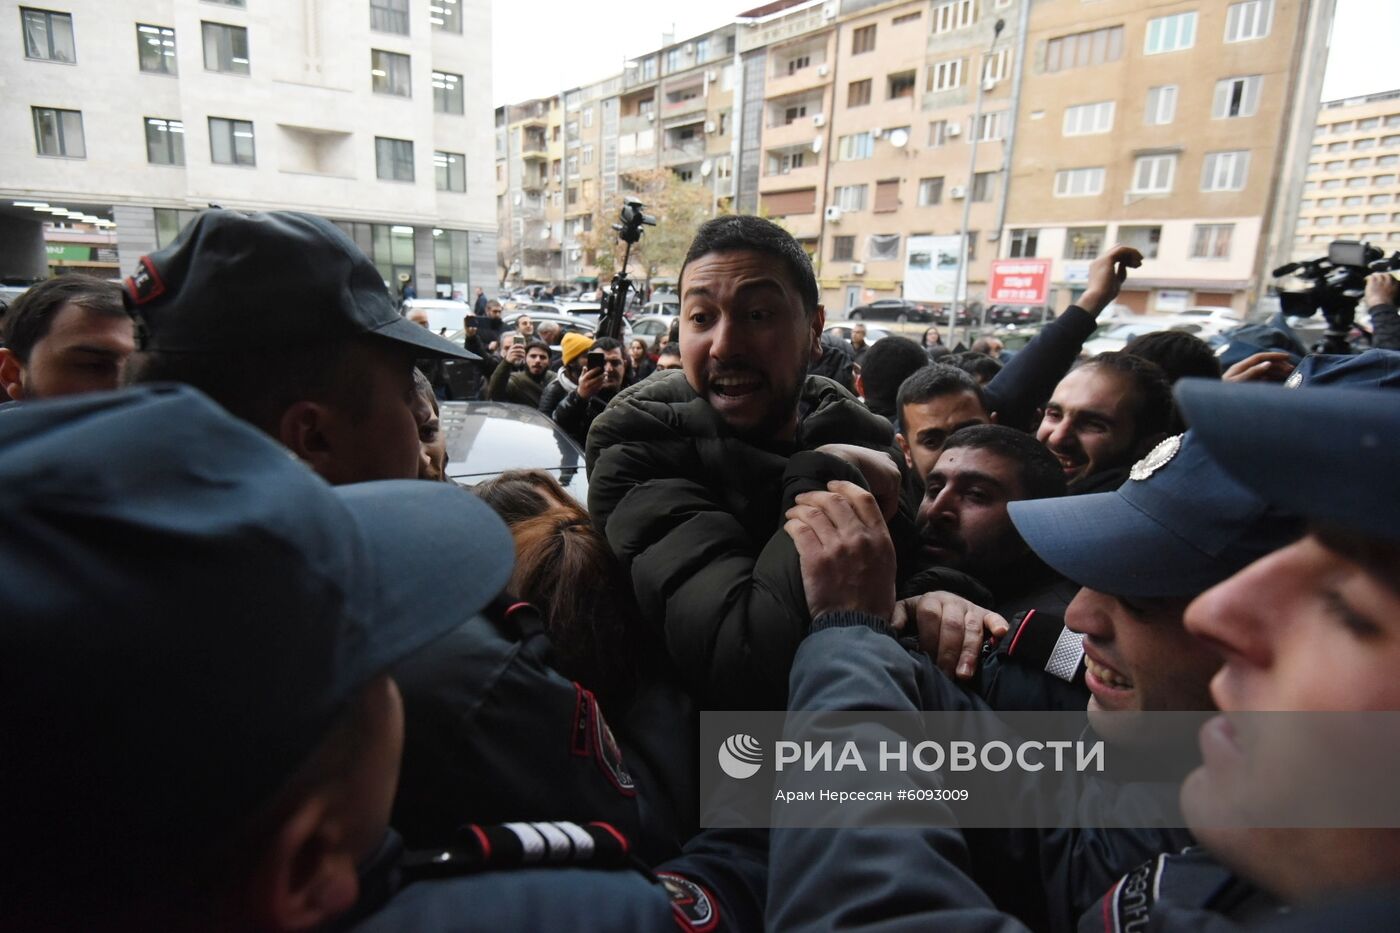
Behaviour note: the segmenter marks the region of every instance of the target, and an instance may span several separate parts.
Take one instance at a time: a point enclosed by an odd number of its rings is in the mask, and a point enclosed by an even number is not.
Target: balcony
[[[707,100],[702,91],[702,85],[697,85],[683,89],[680,93],[687,94],[693,92],[693,96],[674,96],[678,92],[669,92],[663,97],[662,110],[662,118],[666,120],[705,110],[707,105]]]
[[[636,115],[622,118],[619,122],[619,135],[625,135],[633,134],[656,128],[655,113],[644,115]]]
[[[706,153],[706,147],[703,137],[688,141],[666,145],[662,153],[662,160],[664,164],[671,165],[687,162],[694,162],[703,159]]]
[[[764,90],[765,97],[772,98],[825,86],[830,83],[830,68],[826,63],[813,62],[813,63],[790,74],[785,72],[769,78]]]
[[[792,169],[785,173],[764,174],[759,177],[759,192],[780,191],[796,188],[817,187],[821,182],[821,155],[811,154],[803,167]]]
[[[816,137],[824,135],[826,131],[824,127],[817,127],[814,115],[794,119],[793,123],[781,123],[775,126],[765,126],[762,133],[762,144],[765,150],[786,148],[792,146],[809,145]]]

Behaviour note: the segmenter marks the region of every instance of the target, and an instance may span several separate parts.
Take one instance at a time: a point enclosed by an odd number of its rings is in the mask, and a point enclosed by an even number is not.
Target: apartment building
[[[1300,157],[1298,129],[1312,126],[1322,69],[1313,67],[1309,85],[1299,80],[1331,24],[1331,4],[1291,0],[1243,0],[1236,2],[1109,0],[1091,4],[1061,0],[1033,4],[1027,46],[1027,71],[1018,112],[1016,149],[1010,168],[1008,212],[1000,256],[1048,258],[1060,307],[1082,292],[1090,262],[1112,243],[1126,243],[1143,251],[1144,265],[1133,273],[1119,300],[1139,312],[1177,310],[1194,304],[1251,309],[1269,259],[1268,235],[1287,193],[1288,166]]]
[[[1050,262],[1051,303],[1062,308],[1082,290],[1091,261],[1115,241],[1137,246],[1146,256],[1121,300],[1142,313],[1204,304],[1251,308],[1270,268],[1286,260],[1294,246],[1293,223],[1304,188],[1337,181],[1307,174],[1333,0],[776,0],[738,14],[734,26],[639,57],[616,78],[616,94],[603,99],[599,195],[612,211],[626,172],[665,167],[688,182],[714,185],[713,208],[766,215],[787,227],[812,255],[825,305],[834,313],[884,296],[986,305],[992,261],[1035,257]],[[910,271],[931,260],[958,268],[961,294],[950,284],[938,298],[926,293],[927,279]],[[1379,211],[1359,211],[1357,224],[1376,226]],[[1337,159],[1322,159],[1318,171],[1331,172]],[[1384,185],[1385,172],[1372,172],[1371,186]],[[590,204],[580,182],[579,205]]]
[[[465,291],[494,279],[496,227],[491,204],[489,145],[490,5],[488,0],[163,0],[36,0],[0,3],[0,20],[13,40],[0,57],[0,79],[7,90],[0,108],[11,131],[0,142],[0,275],[46,276],[45,251],[56,255],[55,264],[115,276],[131,272],[140,255],[171,242],[182,225],[210,203],[245,210],[290,209],[314,213],[338,222],[364,249],[395,289],[411,281],[421,296]]]
[[[1325,102],[1318,115],[1293,239],[1292,258],[1299,261],[1327,254],[1327,245],[1336,239],[1364,240],[1388,252],[1400,250],[1400,137],[1400,89],[1368,96]]]

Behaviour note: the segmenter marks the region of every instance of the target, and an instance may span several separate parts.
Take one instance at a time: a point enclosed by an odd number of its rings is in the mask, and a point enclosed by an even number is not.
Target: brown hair
[[[555,649],[558,670],[597,693],[607,707],[609,700],[625,701],[636,685],[640,621],[629,580],[606,541],[593,527],[585,510],[575,506],[555,508],[513,525],[517,561],[509,588],[515,595],[534,604],[543,615]]]
[[[555,506],[548,500],[551,496],[558,504],[577,507],[576,502],[552,474],[543,470],[510,470],[470,487],[476,495],[494,509],[509,526],[541,514]]]

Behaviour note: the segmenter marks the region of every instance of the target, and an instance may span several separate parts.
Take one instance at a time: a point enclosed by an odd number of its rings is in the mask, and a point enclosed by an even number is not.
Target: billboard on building
[[[1042,305],[1047,303],[1051,265],[1051,261],[1047,259],[1008,259],[992,261],[988,295],[988,304],[1027,305]]]
[[[961,238],[955,235],[949,236],[909,236],[907,248],[903,298],[910,300],[950,304],[955,298],[961,254]]]

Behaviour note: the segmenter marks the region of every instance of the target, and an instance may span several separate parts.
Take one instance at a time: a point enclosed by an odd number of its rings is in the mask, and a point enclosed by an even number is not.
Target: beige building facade
[[[1365,241],[1388,252],[1400,250],[1400,112],[1400,89],[1372,95],[1323,103],[1317,119],[1293,243],[1292,259],[1301,260],[1326,255],[1328,244],[1337,239]]]

